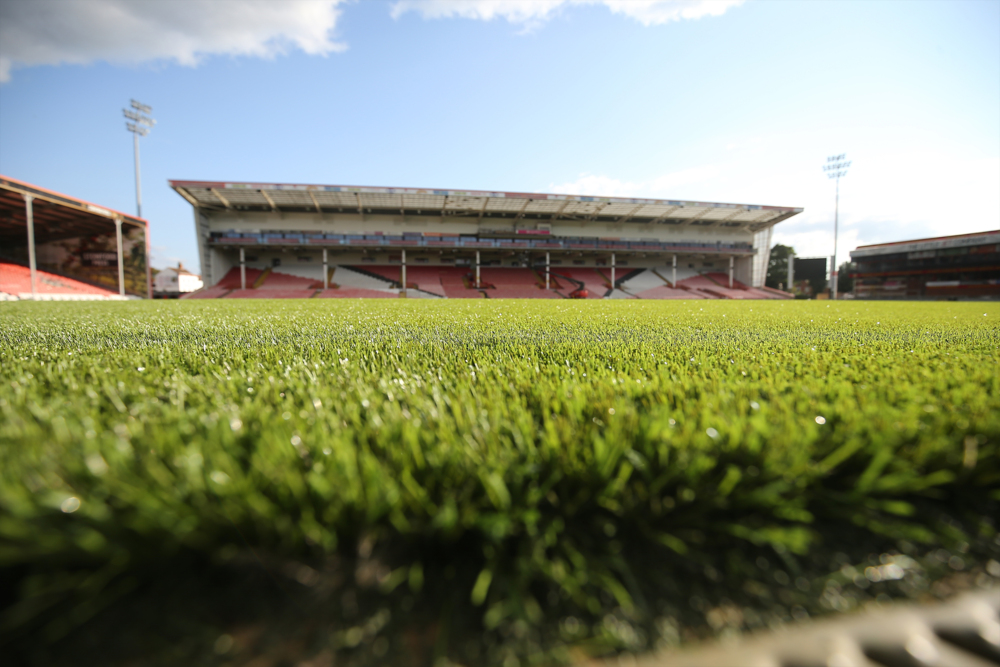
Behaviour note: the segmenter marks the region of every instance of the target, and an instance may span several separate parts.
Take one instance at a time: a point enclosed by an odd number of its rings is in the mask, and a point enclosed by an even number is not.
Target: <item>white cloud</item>
[[[345,45],[331,40],[343,0],[146,0],[138,2],[127,0],[0,0],[0,82],[9,81],[13,69],[40,65],[85,64],[100,61],[129,64],[162,59],[193,67],[206,55],[272,57],[296,48],[312,55],[324,55],[345,49]]]
[[[638,21],[646,26],[664,24],[675,21],[721,15],[730,8],[742,4],[745,0],[399,0],[392,6],[392,16],[396,18],[410,11],[418,12],[425,18],[461,18],[483,20],[503,19],[509,22],[531,26],[537,25],[552,17],[565,7],[585,5],[604,5],[613,13],[623,15]]]
[[[962,158],[948,153],[924,152],[857,153],[849,174],[841,181],[838,244],[838,261],[848,261],[850,251],[859,245],[998,229],[1000,217],[1000,158]],[[628,181],[605,175],[583,174],[573,181],[549,185],[549,192],[598,196],[642,197],[802,207],[804,212],[776,226],[773,241],[793,246],[800,256],[829,256],[833,249],[834,185],[820,172],[821,159],[777,151],[771,157],[752,150],[748,155],[727,161],[654,176],[644,180]]]

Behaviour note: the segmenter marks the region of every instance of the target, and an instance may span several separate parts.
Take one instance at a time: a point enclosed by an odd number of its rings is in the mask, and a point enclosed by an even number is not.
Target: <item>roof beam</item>
[[[555,220],[561,217],[562,213],[568,206],[572,201],[568,199],[563,202],[561,207],[553,214],[551,220]]]
[[[725,223],[747,211],[744,207],[738,207],[734,212],[727,216],[717,221],[719,223]]]
[[[200,208],[201,204],[183,188],[179,187],[174,189],[184,198],[196,209]]]
[[[793,210],[784,212],[765,221],[762,221],[758,223],[752,223],[750,226],[751,231],[756,232],[774,225],[796,214],[798,212]],[[770,210],[765,212],[770,213]]]
[[[528,205],[534,200],[527,198],[524,203],[518,212],[514,219],[515,224],[524,214]]]
[[[209,190],[218,200],[222,202],[227,209],[231,209],[232,207],[229,201],[224,197],[214,188],[209,188]]]
[[[361,192],[355,192],[358,207],[358,211],[362,221],[364,221],[364,210],[360,196]]]
[[[668,208],[669,209],[659,216],[650,220],[647,224],[657,224],[669,218],[672,213],[679,209],[684,207],[675,205]]]
[[[312,191],[307,191],[307,192],[315,207],[317,211],[322,214],[323,210],[314,195]]]
[[[264,197],[264,198],[275,212],[280,212],[274,201],[268,196],[265,190],[261,189],[257,191]]]
[[[627,214],[615,222],[614,224],[620,224],[625,222],[632,218],[637,212],[643,208],[647,204],[642,204],[637,206],[633,209]]]
[[[714,208],[710,207],[706,207],[702,212],[695,216],[684,221],[682,225],[686,226],[690,226],[694,222],[700,219],[709,213]]]
[[[586,221],[591,221],[595,220],[603,209],[610,205],[611,202],[604,202],[594,213],[584,219],[588,220]]]
[[[482,205],[477,221],[477,225],[481,221],[484,215],[490,199],[489,197],[484,197],[483,207]]]

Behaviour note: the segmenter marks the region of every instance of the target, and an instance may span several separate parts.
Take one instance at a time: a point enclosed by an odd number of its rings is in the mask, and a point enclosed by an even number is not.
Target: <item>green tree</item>
[[[794,248],[780,244],[776,244],[771,251],[766,278],[765,286],[777,289],[780,283],[783,289],[789,290],[788,279],[788,257],[795,254]]]
[[[837,285],[838,293],[847,293],[853,291],[854,283],[854,279],[850,276],[851,268],[851,262],[843,262],[838,269],[838,276]]]

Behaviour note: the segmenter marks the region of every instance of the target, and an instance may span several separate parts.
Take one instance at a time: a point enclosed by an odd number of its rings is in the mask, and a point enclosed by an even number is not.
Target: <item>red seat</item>
[[[70,294],[112,296],[119,294],[117,290],[92,285],[79,280],[36,269],[36,291],[40,294]],[[32,292],[30,267],[5,261],[0,261],[0,291],[16,295]]]

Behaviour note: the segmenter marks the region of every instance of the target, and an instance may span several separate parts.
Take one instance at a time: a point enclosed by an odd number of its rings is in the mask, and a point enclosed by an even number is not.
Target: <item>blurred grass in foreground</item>
[[[652,648],[898,597],[944,594],[953,585],[989,585],[1000,573],[995,517],[1000,516],[1000,308],[996,304],[839,302],[417,302],[216,301],[157,303],[21,303],[0,305],[0,641],[33,660],[77,665],[88,645],[101,665],[142,655],[143,664],[213,664],[267,655],[273,664],[336,655],[338,664],[543,663]]]

